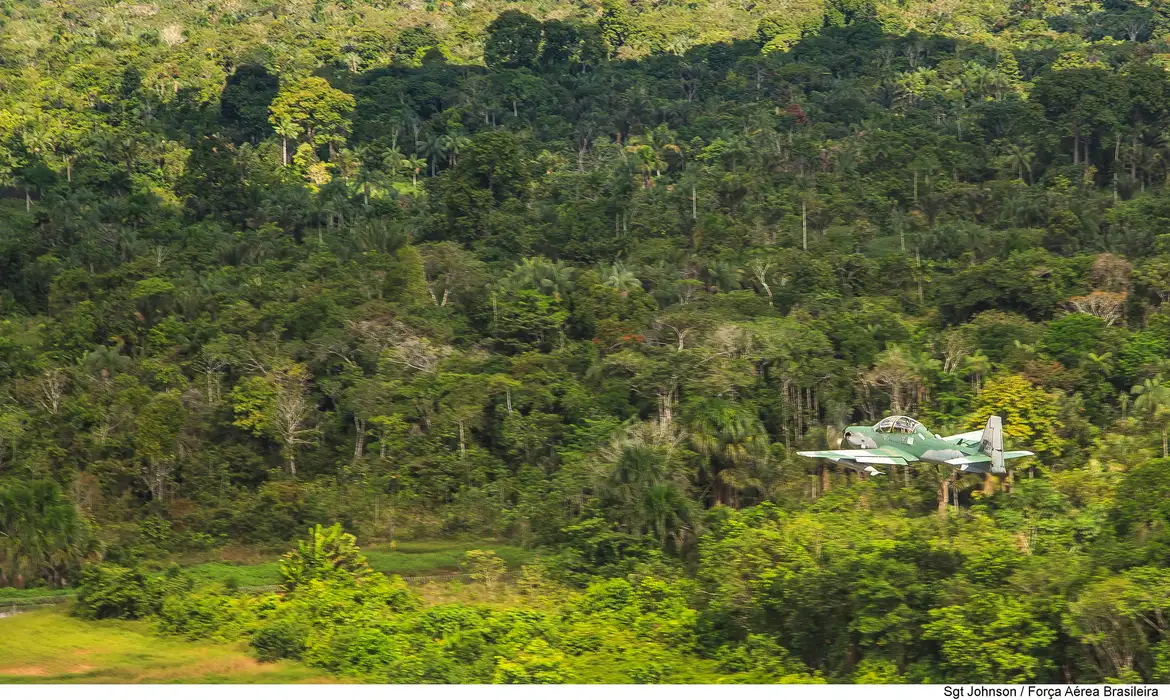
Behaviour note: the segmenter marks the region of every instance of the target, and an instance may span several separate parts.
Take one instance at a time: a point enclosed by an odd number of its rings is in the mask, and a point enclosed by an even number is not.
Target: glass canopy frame
[[[923,425],[912,418],[905,416],[889,416],[880,421],[875,427],[875,431],[879,433],[899,433],[912,434],[926,431]]]

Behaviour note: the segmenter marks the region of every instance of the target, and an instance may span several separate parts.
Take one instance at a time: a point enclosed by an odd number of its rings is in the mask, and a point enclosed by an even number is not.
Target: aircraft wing
[[[947,460],[947,463],[957,466],[961,472],[978,473],[996,472],[990,465],[991,459],[987,454],[976,454]],[[1009,459],[1032,456],[1034,452],[1019,450],[1021,451],[1010,451],[1004,452],[1004,460]]]
[[[892,447],[883,447],[874,449],[829,450],[821,451],[805,451],[796,453],[805,457],[827,459],[839,464],[875,475],[883,473],[871,465],[902,465],[918,460],[915,456]]]

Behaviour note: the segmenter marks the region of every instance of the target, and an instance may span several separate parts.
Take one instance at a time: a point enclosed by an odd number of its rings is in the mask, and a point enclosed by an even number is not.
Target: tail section
[[[982,433],[979,451],[989,457],[991,461],[991,472],[995,474],[1005,474],[1002,420],[999,416],[990,416]]]

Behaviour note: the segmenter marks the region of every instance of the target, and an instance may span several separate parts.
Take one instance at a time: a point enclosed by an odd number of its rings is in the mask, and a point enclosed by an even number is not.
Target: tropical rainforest
[[[75,617],[144,619],[154,634],[243,644],[260,660],[292,659],[337,676],[384,682],[1170,682],[1170,6],[1152,1],[694,0],[213,0],[1,0],[0,5],[0,587],[73,591]],[[914,464],[867,478],[794,454],[839,446],[844,426],[908,413],[942,435],[981,428],[989,415],[1002,415],[1009,448],[1035,451],[1002,479]],[[467,580],[439,599],[371,568],[361,548],[469,536],[525,548],[535,555],[518,571],[482,548],[466,553]],[[277,591],[194,581],[177,561],[228,547],[285,550]]]

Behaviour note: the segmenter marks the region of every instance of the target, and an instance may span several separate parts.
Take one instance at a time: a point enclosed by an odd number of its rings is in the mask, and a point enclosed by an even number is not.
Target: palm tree
[[[1008,162],[1017,169],[1020,179],[1025,179],[1030,186],[1032,183],[1032,160],[1036,155],[1029,147],[1014,143],[1007,145],[1007,152],[1006,157]]]
[[[66,499],[56,484],[47,480],[25,483],[16,483],[6,489],[0,489],[0,585],[13,585],[19,589],[32,580],[43,579],[53,586],[67,584],[67,577],[93,550],[92,541],[84,521],[73,504]]]
[[[290,118],[284,118],[274,125],[274,130],[276,134],[282,138],[282,165],[288,166],[288,149],[287,145],[289,140],[294,140],[299,137],[302,131],[300,125]]]
[[[449,166],[455,166],[458,162],[458,155],[462,149],[466,148],[470,143],[470,139],[460,131],[453,134],[445,135],[442,140],[442,146],[448,155],[449,161]]]
[[[1112,352],[1106,352],[1100,355],[1089,351],[1087,358],[1096,371],[1102,372],[1102,376],[1107,376],[1112,369]]]
[[[361,66],[362,60],[360,55],[354,52],[347,52],[342,56],[350,73],[357,73]]]
[[[417,186],[417,178],[422,169],[426,167],[427,161],[423,158],[418,157],[417,154],[412,153],[409,157],[405,158],[400,161],[400,165],[411,172],[412,184]]]
[[[549,261],[542,270],[542,276],[540,280],[541,291],[559,300],[567,293],[573,289],[575,285],[576,270],[562,261]]]
[[[740,279],[742,272],[733,262],[725,260],[717,260],[707,269],[707,275],[712,285],[722,291],[730,291],[741,288]]]
[[[963,362],[965,374],[971,377],[972,389],[976,394],[980,394],[982,379],[991,368],[989,359],[982,351],[977,349],[973,354],[965,358]]]
[[[421,144],[423,154],[429,162],[430,166],[429,173],[433,177],[435,173],[437,162],[443,158],[447,151],[446,149],[445,136],[438,134],[431,134]]]
[[[668,537],[674,538],[677,547],[681,548],[683,538],[690,529],[696,508],[686,495],[687,487],[685,475],[679,467],[679,438],[676,432],[655,422],[636,424],[619,432],[600,451],[601,462],[598,483],[602,495],[616,504],[622,521],[628,531],[639,534],[648,533],[657,537],[661,545],[665,546]]]
[[[698,185],[701,181],[701,172],[696,165],[688,165],[685,170],[679,184],[683,191],[688,194],[690,201],[691,217],[692,221],[697,220],[698,203],[697,192]]]
[[[1131,393],[1137,396],[1133,406],[1137,410],[1147,413],[1152,422],[1156,422],[1159,426],[1161,432],[1163,457],[1170,456],[1168,452],[1167,425],[1170,420],[1170,386],[1165,385],[1161,374],[1151,378],[1147,378],[1140,384],[1132,387]]]
[[[757,414],[752,410],[720,398],[712,398],[702,402],[692,416],[690,422],[690,437],[693,449],[705,458],[705,469],[708,473],[715,503],[720,504],[737,500],[738,493],[733,493],[722,472],[726,470],[741,470],[752,463],[766,460],[769,445],[765,430]]]
[[[375,174],[373,166],[375,159],[374,147],[367,143],[356,146],[352,151],[355,157],[358,169],[354,178],[354,183],[362,192],[364,205],[368,207],[371,186],[375,181]]]
[[[652,147],[662,165],[662,169],[669,169],[670,165],[669,158],[681,160],[683,156],[682,150],[675,142],[675,136],[666,124],[662,124],[647,132],[641,137],[640,141]],[[661,170],[656,169],[656,176],[661,176]]]
[[[608,272],[608,275],[602,284],[612,287],[620,291],[622,296],[626,297],[632,289],[641,287],[641,282],[629,268],[623,263],[619,262],[615,262]]]
[[[913,220],[899,207],[895,206],[891,210],[890,218],[891,226],[898,235],[901,252],[906,253],[905,231],[908,225]]]
[[[670,483],[660,483],[646,490],[642,498],[642,505],[649,528],[658,538],[661,546],[665,549],[666,539],[669,535],[674,541],[676,551],[682,551],[686,535],[693,530],[691,524],[696,518],[697,507],[695,503],[687,497],[685,487]]]
[[[551,261],[539,256],[524,258],[516,264],[506,281],[509,286],[518,289],[533,289],[558,299],[573,289],[576,270],[562,261]]]
[[[625,151],[633,156],[636,163],[643,176],[643,189],[653,186],[652,174],[660,174],[661,169],[666,164],[652,146],[645,144],[634,144],[626,147]]]
[[[800,176],[798,179],[799,188],[798,195],[800,200],[802,223],[802,249],[808,251],[808,220],[810,204],[814,203],[816,199],[816,182],[814,177],[808,176]]]

